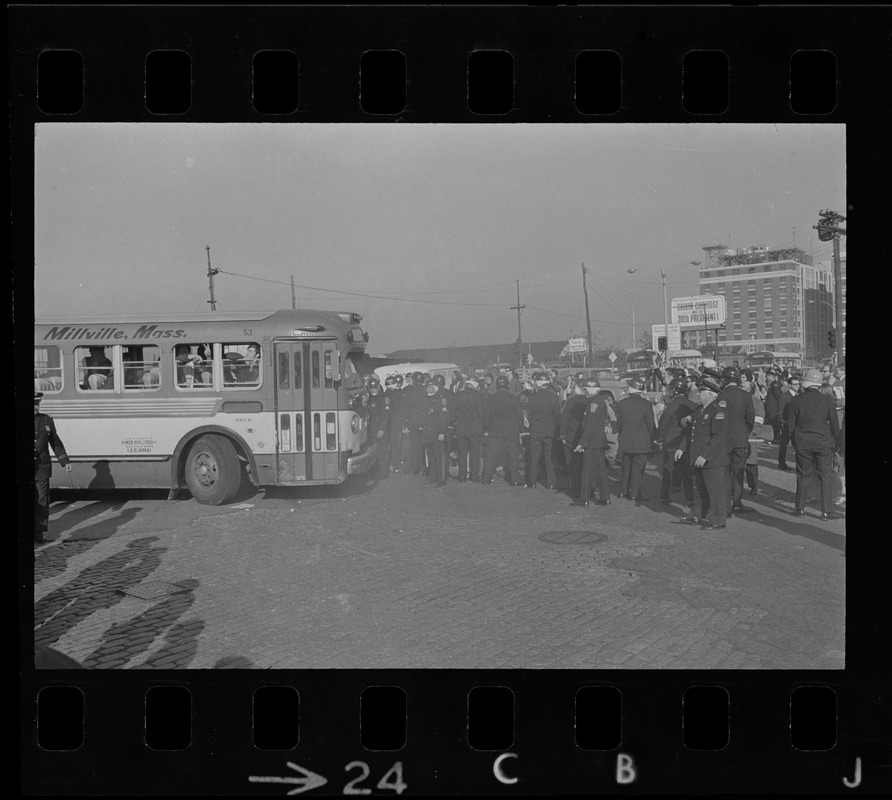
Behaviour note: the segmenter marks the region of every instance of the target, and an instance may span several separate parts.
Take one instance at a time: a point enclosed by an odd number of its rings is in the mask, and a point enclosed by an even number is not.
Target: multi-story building
[[[718,343],[718,356],[734,355],[744,346],[754,349],[800,352],[805,360],[819,360],[831,354],[828,337],[833,315],[833,291],[832,268],[824,264],[814,266],[809,255],[796,247],[772,250],[763,245],[731,250],[723,245],[703,246],[707,257],[699,272],[700,294],[724,295],[726,301],[727,319],[724,328],[714,331],[688,331],[685,340],[688,347],[701,347],[709,336],[709,344]]]

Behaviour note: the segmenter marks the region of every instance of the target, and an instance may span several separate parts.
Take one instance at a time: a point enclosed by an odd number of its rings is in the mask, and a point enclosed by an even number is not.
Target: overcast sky
[[[697,267],[676,265],[703,258],[702,245],[796,245],[823,261],[832,249],[811,229],[821,208],[846,212],[844,125],[446,124],[164,124],[43,124],[36,126],[36,316],[209,311],[206,244],[211,248],[218,311],[269,310],[291,307],[290,278],[295,278],[297,307],[354,310],[363,315],[372,356],[403,348],[514,342],[517,336],[515,279],[520,278],[523,341],[561,339],[586,330],[580,264],[587,266],[592,324],[600,345],[630,347],[633,305],[638,329],[664,320],[659,269],[669,271],[669,297],[697,294]]]

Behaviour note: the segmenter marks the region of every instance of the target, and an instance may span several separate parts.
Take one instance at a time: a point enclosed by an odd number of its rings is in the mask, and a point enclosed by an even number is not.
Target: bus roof
[[[147,313],[131,315],[113,315],[66,317],[36,318],[35,325],[64,325],[150,323],[170,323],[189,322],[204,323],[213,322],[269,320],[280,315],[285,318],[299,317],[303,321],[316,317],[329,320],[336,316],[343,322],[350,323],[354,315],[361,318],[356,312],[309,309],[285,309],[274,311],[201,312],[157,313]]]

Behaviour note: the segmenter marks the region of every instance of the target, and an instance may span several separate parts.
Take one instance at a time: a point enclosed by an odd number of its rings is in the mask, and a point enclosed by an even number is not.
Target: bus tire
[[[234,446],[226,437],[212,435],[201,436],[190,448],[185,463],[185,480],[190,491],[198,503],[206,505],[219,505],[227,503],[234,499],[239,490],[241,482],[241,466]]]

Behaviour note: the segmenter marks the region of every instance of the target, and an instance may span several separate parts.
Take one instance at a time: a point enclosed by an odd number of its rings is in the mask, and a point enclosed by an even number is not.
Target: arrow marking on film
[[[299,787],[287,792],[288,795],[295,795],[324,785],[328,782],[324,777],[301,767],[291,762],[286,762],[287,766],[291,769],[301,774],[301,777],[257,776],[249,776],[249,782],[260,783],[271,783],[294,784]]]

